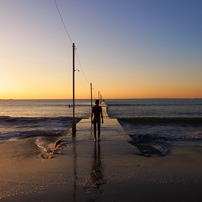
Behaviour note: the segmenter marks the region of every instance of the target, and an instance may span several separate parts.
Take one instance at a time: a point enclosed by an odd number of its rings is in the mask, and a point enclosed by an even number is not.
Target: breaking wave
[[[194,124],[196,126],[201,126],[202,124],[202,119],[201,117],[193,118],[170,117],[169,118],[153,117],[143,117],[139,118],[121,118],[117,119],[121,122],[124,122],[129,123],[134,125],[139,124]]]
[[[72,118],[70,117],[16,117],[4,116],[0,116],[0,124],[6,125],[6,124],[19,126],[27,124],[30,125],[39,124],[58,123],[65,124],[69,124],[71,122]]]
[[[0,116],[0,140],[17,139],[36,137],[62,136],[66,134],[67,134],[71,127],[72,122],[72,118],[70,117],[16,117],[4,116]],[[80,121],[80,117],[75,119],[76,122]]]
[[[61,131],[56,130],[50,131],[39,130],[36,130],[32,131],[17,131],[4,133],[0,133],[0,140],[17,139],[21,139],[35,137],[52,137],[57,136],[55,137],[62,136],[68,133],[68,131],[62,130],[64,131],[60,130]]]
[[[131,138],[132,140],[128,142],[138,148],[141,153],[146,156],[150,156],[157,155],[164,156],[172,153],[172,146],[202,146],[202,118],[158,118],[147,117],[143,118],[126,118],[118,119],[120,123],[124,129]]]

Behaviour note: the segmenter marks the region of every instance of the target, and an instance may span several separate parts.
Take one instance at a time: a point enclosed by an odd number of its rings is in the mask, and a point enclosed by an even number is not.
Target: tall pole
[[[72,128],[72,136],[75,136],[76,134],[76,130],[75,115],[75,45],[74,42],[72,48],[73,46],[73,113]]]
[[[91,114],[92,112],[92,106],[93,108],[92,103],[92,83],[90,83],[90,88],[91,102]],[[92,130],[92,115],[90,116],[91,118],[91,132]]]
[[[98,101],[100,98],[100,91],[98,91]]]
[[[90,88],[91,100],[91,110],[92,108],[92,83],[90,83]]]

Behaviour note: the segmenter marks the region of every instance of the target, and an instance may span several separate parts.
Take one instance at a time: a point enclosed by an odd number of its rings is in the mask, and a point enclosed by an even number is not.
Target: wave
[[[0,122],[1,124],[6,123],[25,123],[25,124],[29,123],[46,122],[55,121],[64,122],[68,122],[72,120],[72,117],[18,117],[4,116],[0,116]],[[77,121],[81,119],[79,118],[77,118]]]
[[[67,134],[71,127],[72,123],[72,117],[16,117],[4,116],[0,116],[0,140],[17,139],[33,137],[37,137],[60,136]],[[75,118],[75,121],[78,122],[82,119],[80,118]]]
[[[145,117],[143,118],[122,118],[118,119],[118,120],[122,126],[131,138],[133,140],[128,142],[133,145],[145,156],[151,156],[158,155],[163,156],[168,155],[173,153],[172,146],[187,146],[202,147],[202,118],[173,118]]]
[[[150,118],[146,117],[148,118],[132,118],[118,119],[118,120],[124,129],[125,129],[135,142],[159,142],[164,141],[162,142],[175,141],[202,141],[202,118]]]
[[[175,117],[169,118],[151,117],[142,117],[140,118],[118,118],[119,122],[123,122],[135,125],[138,124],[192,124],[200,126],[202,125],[202,117],[192,118],[187,118]]]
[[[176,103],[174,104],[165,104],[167,103],[162,104],[156,103],[157,104],[153,103],[152,104],[144,103],[146,104],[140,103],[109,103],[108,106],[111,107],[118,107],[122,106],[125,107],[130,106],[139,107],[137,106],[143,107],[147,107],[145,106],[152,107],[150,106],[155,107],[167,107],[171,106],[171,107],[175,106],[174,107],[182,106],[186,106],[188,105],[186,104],[181,103],[177,104]],[[202,104],[189,104],[188,106],[202,106]]]
[[[177,135],[171,135],[167,136],[167,135],[148,133],[144,133],[146,134],[138,134],[130,135],[130,136],[133,141],[127,141],[131,144],[137,148],[141,153],[143,155],[147,157],[156,156],[164,156],[169,155],[173,153],[172,146],[202,146],[202,137],[189,137]]]
[[[48,131],[40,130],[33,130],[31,131],[17,131],[4,133],[0,133],[0,140],[8,140],[21,139],[35,137],[58,137],[66,135],[68,132],[68,130],[52,130]]]
[[[180,136],[176,135],[170,136],[159,134],[146,133],[144,134],[140,134],[128,135],[131,137],[132,141],[127,141],[131,144],[137,148],[143,155],[147,157],[154,156],[165,156],[173,153],[172,148],[172,146],[202,146],[202,137],[192,137]]]
[[[39,156],[46,159],[54,158],[52,157],[56,154],[60,154],[60,150],[61,150],[69,143],[67,140],[68,131],[42,131],[36,130],[38,131],[25,131],[19,132],[21,131],[15,132],[17,131],[8,133],[0,134],[0,140],[14,141],[22,139],[30,138],[34,138],[35,143],[38,148],[39,148],[40,152]]]
[[[192,137],[176,135],[167,135],[151,133],[144,133],[140,134],[130,135],[130,136],[136,144],[137,143],[147,143],[151,142],[162,143],[160,142],[168,143],[176,141],[202,141],[202,137]]]
[[[43,158],[47,159],[54,158],[52,157],[56,154],[60,154],[60,151],[58,150],[62,150],[68,143],[67,140],[62,137],[54,137],[50,136],[52,137],[37,137],[35,141],[35,143],[40,150],[41,151],[40,156]]]
[[[36,130],[40,129],[41,131],[42,129],[44,130],[57,128],[58,129],[67,128],[71,126],[72,121],[72,117],[15,117],[5,116],[1,116],[0,119],[0,128],[9,128],[12,130]],[[77,122],[81,120],[81,118],[75,118],[76,123]]]

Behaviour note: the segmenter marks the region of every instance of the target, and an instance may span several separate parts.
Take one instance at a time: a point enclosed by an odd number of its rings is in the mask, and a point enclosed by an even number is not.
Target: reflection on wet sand
[[[73,194],[74,192],[73,197],[73,201],[75,202],[76,200],[77,187],[76,185],[78,177],[77,176],[77,157],[76,142],[75,137],[72,137],[73,143],[73,165],[74,177],[73,191],[74,190]]]
[[[94,146],[94,152],[92,164],[91,169],[90,177],[91,187],[93,187],[97,189],[98,189],[98,193],[102,193],[99,190],[100,185],[105,184],[106,184],[106,181],[104,179],[104,169],[102,165],[101,153],[101,149],[100,142],[96,143],[95,141]]]

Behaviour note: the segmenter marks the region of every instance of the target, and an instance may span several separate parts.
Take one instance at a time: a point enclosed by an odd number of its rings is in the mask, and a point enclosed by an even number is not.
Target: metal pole
[[[100,98],[100,91],[98,91],[98,101]]]
[[[93,108],[92,103],[92,83],[90,83],[90,88],[91,102],[91,114],[92,112],[92,106]],[[91,117],[91,133],[92,131],[92,113],[90,117]]]
[[[91,110],[92,108],[92,83],[90,83],[90,87],[91,91],[90,90],[91,94]]]
[[[76,130],[75,115],[75,45],[74,42],[72,48],[73,46],[73,113],[72,128],[72,136],[75,136],[76,134]]]

